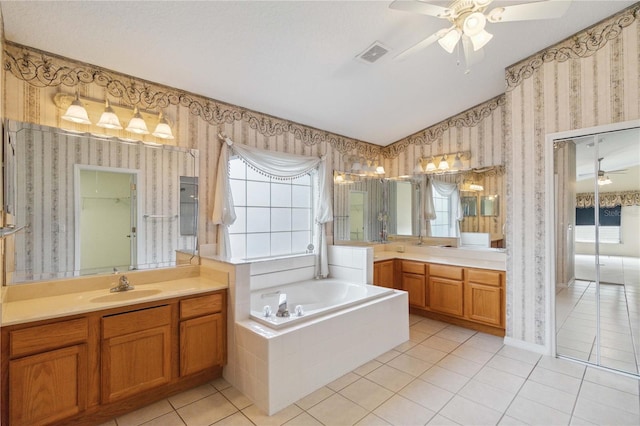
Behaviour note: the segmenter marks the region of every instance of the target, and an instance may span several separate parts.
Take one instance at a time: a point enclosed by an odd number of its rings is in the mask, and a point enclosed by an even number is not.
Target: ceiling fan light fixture
[[[502,15],[505,11],[505,7],[499,7],[492,9],[486,16],[488,21],[492,23],[496,23],[501,21],[502,19]]]
[[[494,0],[474,0],[474,4],[478,7],[482,7],[487,5],[491,3]]]
[[[453,53],[455,47],[459,41],[461,37],[461,33],[459,29],[453,28],[441,37],[438,41],[442,48],[449,53]]]
[[[462,28],[465,35],[472,37],[476,35],[481,33],[484,29],[486,24],[486,18],[481,12],[475,12],[470,14],[464,19]]]
[[[598,185],[601,186],[611,184],[612,182],[610,178],[607,176],[603,175],[598,177]]]
[[[493,37],[493,35],[489,33],[485,30],[482,30],[481,32],[473,36],[469,37],[472,43],[475,52],[479,50],[487,44]]]

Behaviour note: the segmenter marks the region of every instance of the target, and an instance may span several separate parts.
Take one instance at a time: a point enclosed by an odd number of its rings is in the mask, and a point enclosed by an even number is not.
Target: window
[[[452,217],[452,195],[448,196],[442,196],[434,187],[433,194],[433,199],[436,219],[430,221],[431,227],[431,236],[438,237],[446,237],[455,236],[455,231],[452,232],[454,221]]]
[[[599,243],[619,244],[621,241],[620,229],[621,221],[621,205],[611,207],[599,207]],[[595,234],[596,230],[595,223],[595,209],[591,207],[584,208],[576,207],[576,215],[575,242],[595,243]]]
[[[230,183],[237,219],[229,229],[231,248],[234,257],[249,259],[282,256],[306,253],[308,245],[313,243],[314,191],[314,177],[308,174],[293,180],[282,180],[274,179],[259,173],[249,167],[240,158],[233,158],[229,160],[230,176]]]

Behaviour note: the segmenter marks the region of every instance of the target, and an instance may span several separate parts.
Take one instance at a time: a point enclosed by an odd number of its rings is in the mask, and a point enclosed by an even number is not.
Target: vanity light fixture
[[[99,127],[110,129],[121,130],[122,127],[118,118],[110,104],[108,98],[105,101],[105,109],[101,116],[99,121],[96,125]]]
[[[138,110],[137,105],[134,109],[134,114],[125,130],[137,134],[148,134],[149,132],[143,118]]]
[[[472,184],[469,185],[469,189],[472,191],[480,192],[484,190],[484,187],[481,185],[472,183]]]
[[[446,154],[444,155],[443,155],[439,163],[438,167],[438,171],[442,172],[450,170],[449,169],[449,165],[446,158]]]
[[[384,175],[385,173],[384,167],[382,166],[377,166],[375,172],[376,174],[380,175]]]
[[[75,98],[71,104],[67,109],[65,113],[61,118],[68,121],[80,124],[91,124],[91,121],[89,120],[87,111],[81,102],[79,98],[79,94],[76,92]]]
[[[470,167],[467,162],[471,157],[470,151],[458,151],[460,152],[452,153],[439,154],[436,156],[418,158],[416,165],[413,170],[414,175],[424,173],[430,174],[435,173],[452,173],[466,170]],[[441,158],[436,165],[435,158]],[[448,159],[454,159],[450,165]]]
[[[454,161],[451,168],[453,169],[451,170],[460,170],[464,167],[460,157],[460,155],[458,152],[455,157]]]
[[[160,110],[159,116],[159,120],[155,130],[152,135],[162,139],[174,139],[171,129],[168,122]]]
[[[429,173],[431,172],[435,172],[437,169],[435,165],[433,157],[432,157],[430,161],[427,164],[425,168],[425,172]]]

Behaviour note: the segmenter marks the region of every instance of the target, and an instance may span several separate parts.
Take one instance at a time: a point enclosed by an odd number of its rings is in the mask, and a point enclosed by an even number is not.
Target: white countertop
[[[425,262],[456,266],[477,268],[506,271],[506,262],[502,260],[482,259],[479,251],[476,257],[446,256],[439,254],[412,252],[382,251],[374,252],[374,262],[393,259],[411,260]]]
[[[136,289],[118,293],[110,293],[109,288],[41,297],[35,297],[23,300],[8,301],[2,302],[2,315],[1,326],[6,326],[73,315],[148,302],[191,295],[228,288],[227,283],[222,283],[203,277],[197,276],[137,285],[132,282]]]

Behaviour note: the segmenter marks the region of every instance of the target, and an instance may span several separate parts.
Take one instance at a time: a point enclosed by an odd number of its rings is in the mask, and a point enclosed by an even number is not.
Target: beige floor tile
[[[421,343],[422,345],[448,353],[460,346],[460,343],[437,336],[433,335]]]
[[[640,416],[588,399],[579,397],[576,404],[573,415],[581,419],[601,425],[635,425],[640,424]]]
[[[501,371],[494,368],[485,366],[472,378],[476,380],[502,390],[513,393],[515,394],[522,386],[526,379],[522,377]]]
[[[103,423],[98,426],[117,426],[117,424],[115,420],[110,420],[108,421]]]
[[[406,349],[402,350],[394,350],[396,349],[389,351],[377,357],[375,360],[381,363],[385,363],[398,356],[406,350]],[[408,341],[409,342],[405,342],[405,344],[409,344],[411,345],[408,349],[416,345],[412,342]]]
[[[230,387],[221,391],[221,392],[237,409],[241,410],[247,407],[252,404],[252,401],[250,400],[243,394],[234,387]]]
[[[519,361],[531,364],[535,364],[541,359],[541,355],[536,353],[519,348],[511,346],[504,346],[497,354],[506,357],[515,359]]]
[[[573,416],[570,421],[570,426],[593,426],[591,425],[597,426],[597,424],[592,422],[587,421],[583,419]]]
[[[335,392],[327,387],[323,387],[302,398],[295,404],[301,408],[301,409],[306,410],[317,404],[335,393]]]
[[[495,353],[499,351],[504,345],[504,338],[496,336],[486,334],[482,333],[477,333],[463,344],[473,346],[485,351]]]
[[[609,387],[586,381],[583,381],[578,397],[593,401],[624,411],[640,416],[640,399],[637,395],[624,392]]]
[[[549,356],[542,356],[537,366],[538,367],[545,368],[553,371],[581,379],[583,378],[585,371],[585,366],[577,363]]]
[[[383,363],[376,360],[371,360],[373,361],[368,362],[353,370],[353,372],[361,376],[365,376],[369,373],[382,365]]]
[[[571,415],[576,401],[577,395],[573,395],[551,387],[529,380],[524,385],[518,394],[518,395],[566,413]]]
[[[355,426],[391,426],[390,423],[389,423],[372,413],[370,413],[358,422]]]
[[[457,394],[476,402],[482,405],[493,409],[497,411],[504,412],[507,408],[515,396],[515,392],[509,392],[495,388],[491,386],[473,379],[472,378]]]
[[[454,395],[454,394],[444,389],[422,380],[414,380],[399,392],[400,395],[429,409],[437,413]]]
[[[405,352],[418,344],[414,342],[409,340],[395,347],[394,350],[400,352]],[[384,362],[382,359],[378,358],[376,359],[380,361]]]
[[[500,426],[523,426],[528,424],[523,421],[506,415],[504,415],[498,424]]]
[[[459,425],[459,424],[439,414],[438,414],[432,418],[427,425],[432,426],[454,426]]]
[[[118,426],[137,426],[154,419],[162,416],[173,411],[173,408],[168,400],[162,400],[155,403],[148,405],[137,410],[124,415],[116,419]]]
[[[451,392],[457,393],[468,381],[470,378],[437,366],[434,366],[421,375],[419,379],[426,381]]]
[[[640,382],[638,379],[627,377],[611,372],[606,371],[599,369],[587,367],[584,379],[590,382],[613,388],[625,392],[637,395],[639,394]]]
[[[216,426],[253,426],[253,424],[242,412],[238,412],[231,415],[213,424]]]
[[[143,424],[145,426],[185,426],[185,424],[180,417],[175,411],[166,414],[162,416]]]
[[[362,378],[340,391],[340,394],[368,410],[372,411],[389,398],[393,396],[393,392],[365,378]]]
[[[413,347],[405,352],[408,355],[420,359],[429,363],[434,364],[449,354],[446,352],[425,346],[420,344]]]
[[[350,400],[339,394],[335,394],[311,408],[308,413],[325,425],[353,425],[362,419],[368,414],[367,410]]]
[[[467,345],[461,345],[453,351],[452,350],[451,354],[477,363],[484,364],[490,360],[495,354],[491,352],[489,352]]]
[[[417,358],[404,354],[403,354],[386,363],[388,365],[402,371],[415,377],[420,375],[434,365],[432,364]]]
[[[178,413],[188,426],[210,425],[238,411],[221,393],[216,393],[207,397],[185,406],[177,410]]]
[[[375,410],[374,414],[382,418],[393,425],[425,425],[436,413],[399,395],[395,395]]]
[[[350,384],[360,379],[360,376],[351,372],[335,380],[327,385],[328,388],[334,391],[339,391]]]
[[[570,415],[554,409],[545,405],[530,400],[523,397],[517,396],[507,410],[506,414],[510,416],[523,421],[531,425],[565,425],[569,423]]]
[[[502,415],[502,413],[457,395],[438,413],[462,425],[492,425],[497,424]]]
[[[424,333],[415,329],[415,328],[411,327],[409,331],[410,332],[409,336],[410,334],[409,340],[416,343],[420,343],[428,338],[431,334]]]
[[[529,376],[529,380],[546,385],[570,394],[577,395],[581,384],[581,379],[544,368],[540,367],[536,367]]]
[[[224,378],[220,377],[220,378],[214,380],[209,383],[210,384],[216,389],[219,391],[227,388],[231,387],[231,383],[230,385]]]
[[[174,409],[177,409],[217,392],[213,386],[209,384],[205,384],[188,390],[170,397],[168,399]]]
[[[534,367],[532,364],[525,363],[511,358],[504,357],[499,355],[495,355],[491,360],[486,363],[486,367],[487,366],[512,374],[525,378],[527,378]]]
[[[476,333],[475,331],[455,326],[448,326],[448,327],[438,332],[436,336],[440,337],[460,343],[462,343],[466,341]]]
[[[414,379],[414,377],[397,369],[384,365],[367,375],[366,378],[394,392],[398,391]]]
[[[323,424],[314,418],[306,412],[304,412],[285,423],[284,425],[289,426],[323,426]]]
[[[267,415],[256,406],[252,405],[242,410],[242,413],[257,426],[280,426],[304,412],[295,404],[287,407],[271,416]]]
[[[458,357],[454,355],[449,355],[437,363],[437,367],[438,366],[468,377],[472,377],[479,372],[483,368],[483,364],[478,363],[462,358]]]

